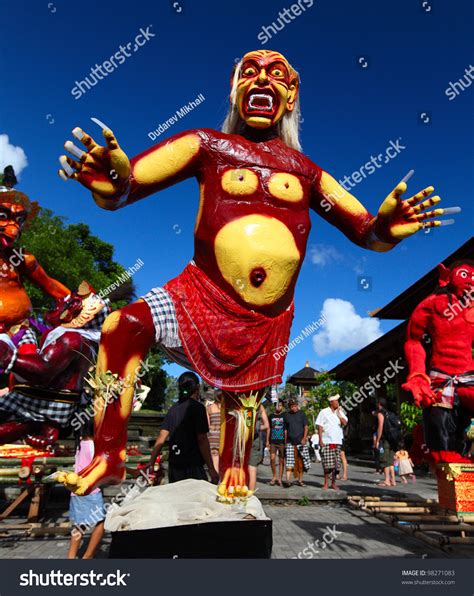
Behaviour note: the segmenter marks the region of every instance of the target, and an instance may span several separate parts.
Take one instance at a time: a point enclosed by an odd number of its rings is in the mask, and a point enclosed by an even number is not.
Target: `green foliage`
[[[297,501],[297,505],[302,506],[309,506],[311,503],[308,497],[307,496],[303,496]]]
[[[402,402],[400,406],[400,416],[402,424],[404,434],[410,434],[414,427],[422,421],[422,409],[413,404],[406,402]]]
[[[328,399],[331,395],[340,394],[342,405],[345,398],[349,398],[357,389],[356,385],[347,381],[336,381],[334,375],[324,372],[315,377],[318,385],[310,390],[310,394],[307,398],[307,403],[302,409],[307,415],[309,423],[309,429],[310,433],[315,433],[315,422],[318,414],[321,410],[329,405]]]
[[[24,232],[21,239],[22,246],[34,255],[38,261],[48,274],[73,290],[77,289],[82,280],[86,280],[98,291],[107,289],[126,270],[123,266],[113,260],[114,247],[91,234],[89,227],[85,224],[78,224],[66,225],[65,218],[55,215],[48,209],[42,209]],[[43,294],[41,290],[26,280],[25,286],[36,312],[45,310],[51,306],[51,299]],[[112,303],[113,308],[121,307],[128,303],[135,293],[133,283],[129,282],[122,299]]]

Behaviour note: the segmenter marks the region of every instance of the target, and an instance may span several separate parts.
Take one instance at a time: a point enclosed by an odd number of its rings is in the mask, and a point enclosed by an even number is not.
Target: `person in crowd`
[[[395,454],[395,460],[398,461],[398,472],[402,483],[407,485],[407,480],[408,478],[415,482],[416,478],[414,473],[413,462],[410,457],[409,452],[405,448],[404,444],[402,443],[399,449]]]
[[[75,559],[84,536],[88,530],[92,530],[83,559],[93,559],[97,549],[103,539],[105,513],[103,497],[101,489],[97,488],[85,496],[78,496],[71,493],[69,513],[72,529],[68,554],[68,559]],[[74,472],[78,472],[88,465],[92,460],[94,455],[93,424],[93,418],[88,418],[83,425],[79,437],[79,444],[75,456]]]
[[[214,468],[219,471],[219,459],[220,437],[221,415],[221,391],[214,391],[206,395],[206,410],[208,419],[209,429],[208,436]]]
[[[249,481],[249,490],[255,491],[257,480],[257,466],[262,463],[264,447],[261,440],[261,435],[265,436],[264,444],[268,447],[269,445],[269,439],[270,429],[268,416],[263,404],[260,404],[257,412],[254,431],[254,438],[251,449],[248,467]]]
[[[274,411],[269,417],[269,422],[270,430],[269,437],[272,478],[270,482],[272,486],[276,483],[281,487],[282,486],[283,474],[285,462],[285,414],[282,401],[279,399],[275,402]],[[277,476],[276,459],[278,453],[278,478]]]
[[[373,456],[375,467],[375,474],[383,473],[380,463],[380,454],[379,450],[376,446],[377,442],[377,432],[378,424],[377,411],[373,410],[372,413],[375,419],[374,424],[374,428],[372,436],[372,446]]]
[[[389,412],[385,398],[380,398],[377,403],[377,419],[378,423],[377,428],[376,447],[379,451],[380,457],[380,464],[384,473],[384,480],[377,486],[385,487],[396,486],[394,463],[394,457],[393,442],[390,441],[388,423]]]
[[[320,411],[316,420],[316,425],[318,428],[320,449],[324,474],[324,482],[323,489],[327,491],[331,480],[331,488],[337,491],[336,477],[341,467],[341,448],[343,441],[343,427],[347,425],[348,421],[347,416],[339,404],[339,395],[329,396],[329,406]]]
[[[348,427],[347,425],[343,427],[343,441],[342,441],[340,454],[342,470],[342,476],[341,481],[348,481],[348,464],[346,455],[347,443],[346,431]]]
[[[291,486],[290,476],[292,472],[296,478],[296,483],[300,486],[305,486],[302,475],[310,469],[311,463],[308,446],[308,421],[305,413],[300,410],[298,402],[295,398],[289,401],[289,410],[285,415],[285,419],[286,461],[286,487]]]
[[[200,388],[199,379],[195,373],[185,372],[178,379],[179,401],[171,407],[165,417],[149,461],[148,466],[153,469],[156,460],[167,439],[169,443],[168,478],[170,483],[186,479],[209,480],[203,465],[206,463],[212,483],[218,483],[219,476],[212,459],[208,435],[209,429],[205,406],[199,402]]]
[[[319,446],[319,434],[316,429],[316,431],[312,435],[310,439],[310,443],[313,451],[314,457],[313,461],[316,462],[320,463],[321,462],[321,458]]]

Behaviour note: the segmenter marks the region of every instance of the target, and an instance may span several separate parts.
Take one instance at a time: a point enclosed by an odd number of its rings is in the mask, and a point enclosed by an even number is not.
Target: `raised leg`
[[[102,484],[118,484],[124,480],[128,420],[131,412],[134,390],[134,384],[144,359],[154,341],[155,331],[149,307],[141,300],[107,316],[103,327],[95,377],[95,398],[94,402],[95,422],[94,444],[95,448],[95,456],[92,462],[78,474],[72,473],[60,475],[57,479],[78,495],[87,494],[96,487]]]

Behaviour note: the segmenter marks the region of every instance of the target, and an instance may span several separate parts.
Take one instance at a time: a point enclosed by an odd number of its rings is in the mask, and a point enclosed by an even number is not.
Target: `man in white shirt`
[[[331,488],[337,490],[338,488],[335,483],[336,477],[341,467],[341,446],[343,442],[343,427],[347,425],[348,421],[347,416],[339,405],[339,394],[329,397],[329,406],[320,411],[316,420],[316,425],[318,428],[320,450],[325,479],[323,489],[326,490],[329,488],[329,481],[331,477]]]

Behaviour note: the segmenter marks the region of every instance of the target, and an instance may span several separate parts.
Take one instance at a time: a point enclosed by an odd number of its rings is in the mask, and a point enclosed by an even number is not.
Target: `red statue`
[[[45,322],[53,328],[43,336],[38,353],[21,354],[7,335],[0,336],[0,365],[12,371],[15,380],[9,393],[0,398],[0,444],[11,442],[24,438],[27,443],[34,448],[43,449],[54,444],[58,437],[60,428],[68,427],[80,403],[84,380],[90,366],[95,359],[101,328],[106,316],[106,304],[94,294],[92,288],[84,281],[77,292],[57,301],[55,309],[45,315]]]
[[[416,307],[409,321],[405,351],[410,373],[403,388],[412,393],[415,403],[423,409],[425,442],[433,462],[471,462],[471,458],[463,456],[464,433],[474,415],[474,366],[472,352],[474,340],[474,262],[465,260],[454,263],[448,270],[443,264],[439,265],[440,281],[439,288]],[[430,362],[427,368],[425,347],[423,341],[425,334],[430,335],[432,348]]]
[[[129,160],[110,129],[102,125],[106,146],[102,147],[78,127],[72,134],[86,146],[86,153],[69,141],[64,146],[76,159],[62,155],[60,177],[75,179],[89,189],[98,206],[110,210],[120,209],[192,176],[199,182],[200,201],[195,228],[195,248],[193,260],[177,278],[106,318],[99,352],[97,376],[109,371],[121,378],[134,378],[149,348],[156,341],[178,362],[195,370],[208,383],[223,390],[224,416],[221,430],[219,495],[224,499],[248,495],[247,466],[256,414],[265,387],[280,382],[285,360],[273,357],[288,341],[293,314],[293,292],[304,257],[310,226],[309,209],[314,210],[360,246],[384,252],[423,227],[441,226],[441,221],[426,221],[444,210],[425,211],[440,200],[430,186],[407,200],[400,198],[408,186],[403,180],[384,200],[375,218],[362,204],[327,173],[302,154],[298,136],[299,120],[299,76],[282,54],[273,51],[261,50],[248,53],[234,69],[231,82],[230,110],[222,131],[199,129],[179,133]],[[119,404],[105,405],[96,420],[95,460],[78,475],[66,477],[65,483],[77,494],[85,494],[101,482],[120,482],[123,478],[127,423],[131,409],[133,388],[127,387],[120,395]]]
[[[28,318],[32,313],[32,306],[23,284],[23,279],[27,278],[39,287],[47,294],[56,299],[66,296],[70,293],[69,289],[59,282],[49,277],[33,255],[20,247],[16,246],[24,226],[36,216],[39,208],[37,202],[31,202],[27,196],[13,189],[17,181],[12,166],[7,166],[3,173],[0,189],[0,332],[8,334],[22,353],[36,352],[36,339],[34,334],[29,328]]]

